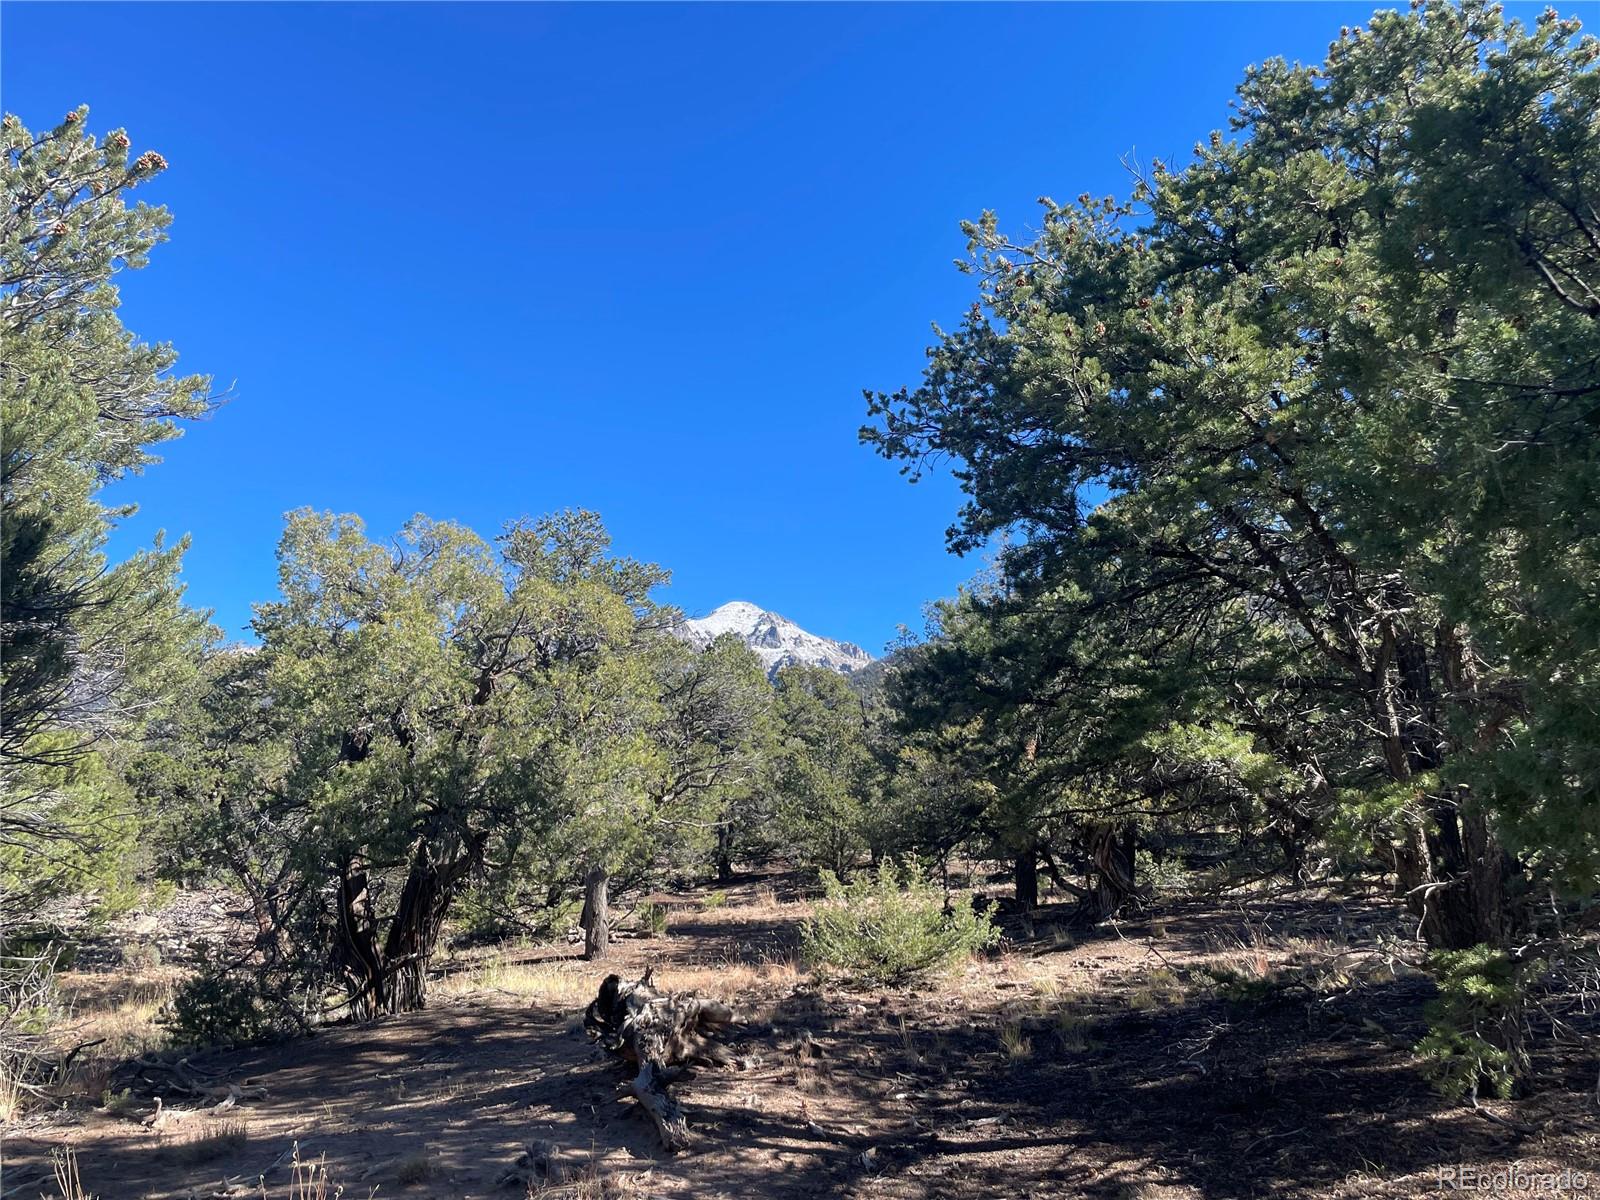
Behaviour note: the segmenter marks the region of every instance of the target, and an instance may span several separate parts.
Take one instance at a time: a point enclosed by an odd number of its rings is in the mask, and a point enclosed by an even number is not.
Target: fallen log
[[[585,1013],[584,1026],[589,1036],[608,1051],[639,1067],[630,1088],[655,1124],[663,1146],[670,1152],[684,1148],[689,1143],[687,1123],[679,1103],[666,1086],[687,1065],[743,1065],[727,1047],[712,1039],[733,1023],[734,1013],[726,1004],[694,994],[659,991],[653,985],[653,969],[648,969],[640,980],[627,984],[615,973],[606,977]]]

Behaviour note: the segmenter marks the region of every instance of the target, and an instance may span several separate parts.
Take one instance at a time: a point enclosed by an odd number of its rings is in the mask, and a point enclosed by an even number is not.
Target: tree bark
[[[604,959],[608,954],[610,937],[608,909],[608,890],[609,876],[605,868],[596,866],[589,871],[585,880],[585,900],[580,920],[585,936],[584,958],[588,960]]]
[[[1511,904],[1508,884],[1517,872],[1517,863],[1496,839],[1484,813],[1473,811],[1468,789],[1459,788],[1425,796],[1425,817],[1411,832],[1397,859],[1397,877],[1408,906],[1418,917],[1421,936],[1435,949],[1462,949],[1482,943],[1504,947],[1518,930],[1517,915]],[[1399,781],[1439,769],[1454,742],[1444,727],[1427,644],[1411,630],[1388,633],[1386,644],[1393,646],[1394,686],[1385,688],[1392,730],[1387,757],[1391,777]],[[1452,630],[1436,631],[1432,651],[1439,656],[1438,675],[1450,685],[1471,687],[1470,674],[1458,659],[1462,652]],[[1404,598],[1389,597],[1396,606]]]
[[[1139,893],[1134,876],[1134,859],[1137,843],[1137,828],[1129,823],[1120,829],[1110,824],[1100,824],[1090,831],[1088,841],[1089,854],[1092,865],[1091,896],[1083,908],[1085,915],[1094,920],[1102,920],[1115,915],[1130,901],[1137,898]]]
[[[1515,870],[1509,856],[1493,836],[1482,813],[1463,812],[1453,798],[1437,798],[1431,807],[1431,826],[1415,825],[1396,854],[1396,873],[1400,891],[1409,909],[1417,916],[1420,935],[1433,949],[1460,950],[1482,943],[1502,947],[1518,926],[1507,902],[1507,878]]]
[[[1032,912],[1038,906],[1038,857],[1037,848],[1031,844],[1025,849],[1017,852],[1014,864],[1014,894],[1019,910],[1026,914]]]
[[[1273,831],[1283,852],[1283,875],[1296,888],[1306,888],[1310,882],[1310,872],[1307,857],[1308,846],[1315,831],[1315,822],[1309,818],[1293,812],[1276,824]]]
[[[425,1008],[428,964],[451,902],[465,879],[481,843],[475,839],[442,865],[435,859],[426,838],[418,836],[395,910],[380,944],[380,919],[375,911],[368,872],[355,864],[344,865],[337,894],[339,934],[335,955],[345,976],[350,1011],[358,1020]]]

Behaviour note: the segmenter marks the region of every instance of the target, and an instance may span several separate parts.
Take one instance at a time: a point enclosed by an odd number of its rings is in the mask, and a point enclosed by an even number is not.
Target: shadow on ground
[[[483,996],[282,1045],[208,1056],[196,1065],[268,1087],[268,1096],[221,1117],[193,1113],[158,1132],[139,1125],[148,1103],[121,1117],[99,1112],[9,1141],[3,1196],[56,1195],[49,1181],[51,1144],[70,1139],[78,1149],[85,1188],[102,1198],[246,1195],[288,1198],[290,1148],[325,1164],[345,1196],[481,1197],[525,1195],[528,1174],[503,1182],[530,1144],[554,1145],[566,1170],[589,1169],[635,1188],[619,1195],[705,1197],[1073,1197],[1085,1200],[1188,1200],[1195,1197],[1397,1197],[1436,1193],[1439,1169],[1462,1164],[1600,1168],[1600,1121],[1591,1102],[1594,1058],[1566,1042],[1544,1052],[1539,1096],[1501,1110],[1518,1129],[1442,1103],[1425,1088],[1407,1048],[1418,1036],[1427,982],[1413,977],[1238,1005],[1196,986],[1151,993],[1137,984],[1158,943],[1156,962],[1308,929],[1327,939],[1371,940],[1376,919],[1363,908],[1300,904],[1235,913],[1179,906],[1142,921],[1062,939],[1044,929],[1007,962],[980,965],[949,985],[865,993],[790,984],[741,998],[752,1017],[737,1040],[761,1062],[744,1072],[706,1070],[677,1084],[699,1144],[686,1155],[662,1156],[650,1125],[618,1090],[627,1074],[586,1042],[574,1011]],[[614,967],[625,972],[646,962],[764,962],[793,948],[794,918],[754,904],[748,916],[683,910],[665,942],[623,944]],[[243,1143],[209,1144],[231,1122]]]

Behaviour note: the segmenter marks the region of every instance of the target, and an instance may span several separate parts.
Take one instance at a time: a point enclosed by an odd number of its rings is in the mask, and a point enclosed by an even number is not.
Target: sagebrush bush
[[[1438,995],[1426,1008],[1429,1030],[1416,1047],[1425,1074],[1441,1094],[1451,1099],[1476,1098],[1484,1086],[1501,1098],[1510,1097],[1527,1066],[1522,1034],[1522,1016],[1528,986],[1544,967],[1540,962],[1517,963],[1506,951],[1480,944],[1461,951],[1435,951],[1427,960],[1438,985]]]
[[[887,860],[875,871],[844,884],[831,872],[822,872],[825,896],[803,929],[802,949],[809,964],[819,971],[834,970],[868,983],[897,983],[933,968],[959,961],[993,944],[1000,937],[987,914],[978,914],[965,902],[947,905],[943,892],[913,863],[899,870]]]

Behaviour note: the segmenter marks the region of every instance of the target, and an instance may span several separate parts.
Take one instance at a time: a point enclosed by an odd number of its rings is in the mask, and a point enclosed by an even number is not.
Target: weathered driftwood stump
[[[598,996],[587,1008],[584,1024],[589,1036],[609,1051],[639,1066],[630,1090],[655,1123],[665,1149],[678,1150],[688,1145],[688,1127],[679,1102],[667,1091],[667,1084],[679,1074],[679,1068],[690,1065],[739,1065],[739,1061],[727,1047],[711,1039],[732,1024],[734,1013],[728,1005],[690,993],[669,993],[653,988],[653,969],[648,969],[640,980],[627,984],[616,974],[609,975],[600,986]]]

